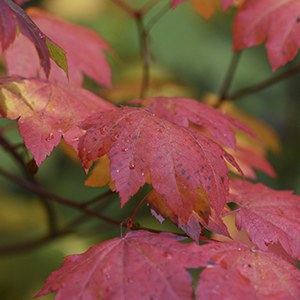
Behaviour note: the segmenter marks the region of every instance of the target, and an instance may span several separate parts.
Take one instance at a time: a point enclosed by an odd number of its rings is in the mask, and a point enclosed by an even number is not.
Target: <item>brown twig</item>
[[[150,60],[149,37],[149,33],[144,27],[143,21],[143,17],[136,19],[137,27],[139,35],[140,43],[140,47],[142,63],[142,78],[140,92],[140,98],[143,98],[146,94],[149,87],[150,81]]]
[[[248,95],[259,91],[269,87],[292,76],[297,74],[300,73],[300,63],[292,67],[287,70],[280,73],[276,75],[257,84],[244,88],[241,89],[235,92],[228,96],[228,99],[233,100],[237,100],[243,97]]]
[[[0,144],[14,159],[19,166],[22,171],[23,175],[31,182],[36,184],[36,180],[33,175],[30,171],[22,156],[18,153],[17,148],[10,144],[10,143],[4,136],[0,135]],[[57,230],[57,224],[56,215],[54,209],[50,203],[47,198],[39,197],[40,201],[44,207],[45,210],[47,214],[49,227],[50,234],[55,234]]]
[[[0,168],[0,175],[4,176],[7,179],[43,197],[45,197],[63,205],[68,206],[75,209],[83,212],[89,215],[105,221],[111,223],[119,225],[121,223],[118,221],[110,218],[96,212],[90,209],[86,208],[84,203],[78,203],[66,198],[55,194],[51,192],[46,190],[39,185],[35,183],[30,182],[12,174]]]
[[[1,246],[0,249],[0,255],[7,255],[14,254],[31,250],[44,245],[52,241],[57,238],[70,233],[69,231],[59,231],[52,235],[48,235],[44,237],[37,238],[33,240],[11,245]]]
[[[240,51],[238,52],[234,52],[232,55],[232,57],[228,68],[223,82],[219,93],[219,103],[220,103],[225,100],[228,99],[228,93],[234,78],[238,65],[240,61],[241,55],[242,52]]]
[[[130,16],[134,18],[135,18],[136,13],[137,12],[128,5],[121,0],[112,0],[113,3],[119,7]]]
[[[140,13],[143,15],[145,15],[153,8],[159,3],[160,3],[160,0],[151,0],[153,1],[149,1],[140,9]]]

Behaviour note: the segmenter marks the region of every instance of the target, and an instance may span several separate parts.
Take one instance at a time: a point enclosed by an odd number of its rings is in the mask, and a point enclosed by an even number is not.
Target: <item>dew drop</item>
[[[129,164],[129,167],[132,171],[135,167],[135,164],[132,160]]]
[[[117,140],[119,136],[120,135],[116,134],[111,137],[111,141],[113,142],[117,141]]]
[[[128,150],[128,148],[126,147],[122,149],[122,152],[127,152]]]
[[[71,139],[73,140],[71,141],[78,141],[79,139],[79,137],[75,137]]]
[[[143,172],[140,174],[143,176],[145,176],[145,173]]]
[[[46,141],[49,141],[54,139],[54,134],[52,132],[46,137]]]
[[[256,253],[256,247],[254,246],[253,247],[252,246],[250,250],[252,253]]]
[[[100,127],[99,132],[100,130],[100,134],[102,134],[102,135],[106,133],[107,131],[107,126],[102,126],[104,127]]]
[[[173,257],[173,255],[169,252],[164,252],[163,256],[168,259],[172,259]]]
[[[118,169],[117,168],[116,173],[119,173],[121,171]]]
[[[133,283],[133,279],[129,278],[127,280],[128,283]]]

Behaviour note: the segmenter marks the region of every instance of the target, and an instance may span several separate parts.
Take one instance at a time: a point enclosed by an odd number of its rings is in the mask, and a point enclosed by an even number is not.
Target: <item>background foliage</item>
[[[231,58],[231,13],[217,14],[209,23],[195,13],[187,3],[168,13],[153,27],[151,45],[154,62],[151,73],[153,95],[183,95],[201,99],[205,94],[218,92]],[[26,5],[38,4],[70,20],[89,26],[101,34],[110,44],[113,50],[110,60],[112,68],[114,88],[110,90],[96,88],[93,83],[87,80],[86,85],[105,98],[115,101],[120,98],[124,100],[138,97],[141,72],[139,44],[135,23],[117,7],[105,0],[56,0],[32,1]],[[76,234],[70,234],[45,245],[32,250],[18,253],[0,253],[0,299],[15,300],[31,299],[32,295],[39,289],[47,275],[61,264],[63,255],[82,252],[89,246],[104,239],[118,235],[119,228],[96,220],[83,218],[79,226]],[[271,179],[259,173],[259,179],[272,187],[279,189],[291,189],[300,195],[300,170],[299,155],[300,151],[299,86],[300,74],[287,80],[249,96],[241,98],[237,102],[246,112],[267,122],[279,133],[283,152],[278,156],[272,154],[270,159],[278,175],[278,179]],[[46,231],[46,222],[44,213],[40,203],[32,194],[0,178],[0,246],[29,239]],[[66,197],[79,200],[88,199],[98,194],[100,190],[82,186],[86,176],[79,164],[70,160],[61,149],[56,149],[41,167],[37,175],[38,180],[48,189]],[[242,55],[232,89],[235,91],[270,77],[272,73],[263,46],[247,49]],[[134,200],[121,211],[119,207],[119,201],[113,201],[105,208],[105,212],[118,219],[125,219],[136,203]],[[0,148],[1,165],[15,173],[19,171],[9,156]],[[78,213],[59,205],[60,220],[70,220]],[[158,222],[149,216],[142,224],[156,226]],[[15,127],[10,134],[10,140],[21,140]],[[176,227],[167,222],[164,226],[176,231]],[[53,299],[52,295],[40,299]],[[133,5],[140,1],[131,0]],[[299,62],[299,57],[291,63]],[[1,120],[1,125],[8,122]],[[277,72],[283,71],[288,65]]]

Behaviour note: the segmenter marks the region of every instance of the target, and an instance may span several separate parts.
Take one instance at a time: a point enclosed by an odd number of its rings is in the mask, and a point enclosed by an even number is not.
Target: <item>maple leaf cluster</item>
[[[137,106],[116,106],[83,88],[83,77],[87,76],[100,85],[111,88],[111,72],[105,54],[112,49],[98,34],[89,29],[66,22],[40,9],[32,8],[25,11],[18,5],[25,1],[0,0],[0,41],[8,77],[0,78],[0,117],[17,121],[20,134],[38,167],[62,140],[73,148],[87,172],[96,163],[89,180],[95,186],[109,184],[110,188],[119,194],[122,208],[146,183],[153,188],[144,198],[151,206],[153,214],[161,223],[166,217],[179,227],[194,242],[182,243],[183,238],[169,233],[157,234],[142,230],[126,232],[125,236],[106,241],[94,246],[84,253],[67,257],[61,267],[50,276],[36,297],[57,291],[56,299],[194,299],[300,299],[300,273],[294,264],[300,256],[300,197],[289,191],[275,191],[259,183],[255,184],[246,181],[244,177],[255,178],[255,169],[275,177],[275,172],[264,156],[268,147],[260,142],[261,129],[256,133],[250,122],[242,123],[221,105],[220,110],[194,99],[179,97],[162,97],[144,98],[134,102]],[[255,46],[265,41],[269,59],[274,70],[296,57],[300,44],[299,20],[300,2],[295,0],[254,0],[234,1],[230,0],[210,1],[193,1],[195,9],[209,19],[219,6],[224,10],[235,5],[236,12],[233,28],[234,50]],[[236,227],[247,235],[248,244],[232,240],[223,217],[231,214],[235,216]],[[203,236],[203,228],[227,238],[224,243]],[[190,269],[202,269],[194,288]],[[174,8],[184,1],[172,0],[169,6]],[[95,171],[99,164],[104,179]],[[227,203],[234,204],[235,209],[231,211]],[[133,229],[129,222],[126,230]],[[229,173],[234,174],[235,179],[230,178]],[[236,138],[242,134],[244,139]]]

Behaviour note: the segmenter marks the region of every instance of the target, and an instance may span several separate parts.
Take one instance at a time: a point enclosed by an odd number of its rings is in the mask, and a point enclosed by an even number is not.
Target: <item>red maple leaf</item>
[[[82,127],[86,132],[79,142],[79,153],[84,165],[89,166],[91,162],[108,153],[110,161],[111,177],[115,184],[116,189],[120,194],[122,206],[144,185],[150,175],[152,187],[167,202],[169,207],[180,217],[179,225],[187,224],[190,217],[194,212],[206,219],[208,214],[206,198],[217,213],[221,212],[226,202],[226,197],[228,190],[227,166],[224,160],[225,159],[238,168],[233,158],[217,144],[201,134],[176,125],[157,117],[149,109],[123,107],[109,113],[101,113],[89,118]],[[203,199],[203,205],[198,205],[199,198]]]
[[[51,15],[43,10],[35,8],[31,8],[26,12],[45,34],[63,48],[66,52],[68,64],[69,78],[66,77],[62,70],[53,63],[51,65],[51,71],[49,77],[50,81],[55,81],[63,83],[69,83],[73,85],[81,86],[83,81],[83,74],[87,75],[98,83],[108,87],[111,87],[111,73],[110,68],[105,56],[104,51],[110,50],[108,44],[95,32],[85,27],[69,23]],[[31,43],[21,36],[19,36],[11,47],[6,51],[5,58],[9,75],[19,75],[25,77],[35,77],[38,73],[42,78],[44,74],[40,72],[40,67],[37,54]]]
[[[254,46],[262,43],[266,40],[266,47],[269,59],[273,70],[275,70],[279,67],[294,59],[300,46],[300,25],[299,21],[300,15],[300,2],[297,0],[246,0],[237,14],[234,24],[234,46],[235,50]]]
[[[272,166],[269,162],[265,157],[261,150],[256,148],[252,148],[248,146],[242,146],[238,145],[235,152],[228,150],[228,152],[232,154],[242,170],[245,177],[253,179],[257,178],[255,171],[256,170],[263,172],[271,177],[276,177],[276,174]],[[235,171],[235,169],[232,170]]]
[[[201,103],[193,99],[177,97],[157,97],[144,100],[142,103],[150,109],[159,117],[181,126],[188,128],[192,124],[200,126],[200,129],[205,128],[210,133],[211,137],[226,146],[235,149],[236,143],[235,132],[233,131],[238,129],[253,137],[255,136],[251,129],[247,126],[239,121],[220,111],[207,104]]]
[[[61,49],[49,39],[46,36],[17,4],[10,0],[2,0],[0,3],[0,43],[2,46],[2,51],[6,50],[13,41],[15,40],[17,29],[33,43],[37,51],[41,66],[45,72],[46,76],[48,76],[50,71],[50,56],[54,59],[58,65],[63,68],[66,73],[67,69],[63,50]],[[56,52],[55,55],[50,53],[49,48]],[[59,52],[61,57],[56,57]]]
[[[155,234],[142,231],[138,232],[130,232],[123,238],[117,238],[95,245],[86,252],[79,255],[72,255],[66,258],[62,266],[56,271],[50,275],[45,284],[35,297],[41,296],[53,292],[57,292],[56,300],[63,299],[74,300],[79,298],[93,300],[104,299],[117,300],[122,299],[126,300],[155,299],[193,299],[192,278],[185,268],[193,268],[196,260],[196,245],[179,243],[180,237],[169,234]]]
[[[200,215],[194,212],[190,215],[188,222],[183,225],[180,221],[180,217],[181,213],[178,214],[178,209],[174,210],[169,206],[167,201],[160,196],[156,191],[152,190],[151,192],[146,195],[145,199],[150,203],[152,208],[151,211],[152,215],[161,223],[167,218],[177,225],[190,237],[194,240],[198,241],[201,234],[201,226],[199,225],[199,221],[204,227],[213,232],[227,236],[229,236],[229,234],[226,226],[223,222],[220,216],[216,213],[214,209],[210,208],[210,214],[206,219],[206,216]],[[194,211],[197,211],[197,207],[202,209],[204,208],[209,212],[208,201],[205,194],[202,193],[198,199],[195,199]]]
[[[232,191],[229,200],[238,204],[240,207],[237,211],[236,223],[238,228],[246,230],[251,240],[261,249],[267,249],[268,244],[276,244],[278,241],[288,254],[294,257],[300,257],[300,196],[295,195],[290,191],[275,191],[261,184],[252,184],[243,180],[231,180],[230,184]]]
[[[300,271],[294,266],[281,257],[271,252],[265,252],[254,248],[250,248],[244,244],[234,242],[230,243],[211,242],[200,247],[199,258],[202,266],[207,268],[200,274],[199,283],[196,290],[196,300],[216,300],[225,299],[237,300],[241,299],[250,300],[262,300],[299,299],[300,291]]]
[[[38,166],[50,154],[54,147],[58,145],[63,136],[65,141],[76,149],[79,137],[82,133],[78,126],[82,121],[90,115],[98,111],[111,110],[114,106],[105,101],[86,90],[79,88],[73,88],[69,86],[63,86],[40,79],[32,79],[11,78],[0,80],[0,117],[4,117],[10,119],[18,119],[18,124],[20,133],[24,140],[26,146],[32,154]]]
[[[171,5],[172,8],[174,8],[178,5],[184,2],[186,0],[172,0]]]

